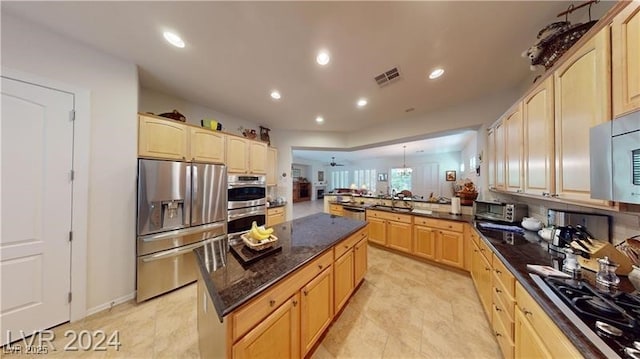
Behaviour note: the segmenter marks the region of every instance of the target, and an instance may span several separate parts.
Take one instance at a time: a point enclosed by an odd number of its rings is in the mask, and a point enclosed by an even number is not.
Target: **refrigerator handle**
[[[192,198],[194,198],[192,191],[194,190],[196,181],[191,176],[197,176],[196,172],[194,171],[195,167],[190,164],[188,164],[184,167],[186,172],[185,175],[185,192],[184,215],[184,226],[190,226],[192,221]]]

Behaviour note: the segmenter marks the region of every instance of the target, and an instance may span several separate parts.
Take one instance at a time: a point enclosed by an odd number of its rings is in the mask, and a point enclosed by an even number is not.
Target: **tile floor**
[[[291,218],[295,219],[303,217],[324,211],[324,199],[319,200],[299,202],[293,203],[292,208],[293,214],[292,212],[293,217]]]
[[[492,335],[470,277],[376,248],[369,245],[369,268],[365,281],[350,300],[340,316],[332,325],[312,357],[320,359],[335,358],[502,358],[499,348]],[[3,358],[35,357],[98,358],[199,358],[196,325],[196,285],[192,284],[160,297],[138,305],[132,302],[119,305],[110,310],[93,315],[79,322],[55,327],[56,339],[53,343],[58,350],[46,356],[3,354]],[[121,345],[120,350],[66,352],[61,349],[70,339],[63,336],[66,330],[80,330],[112,332],[119,331]]]

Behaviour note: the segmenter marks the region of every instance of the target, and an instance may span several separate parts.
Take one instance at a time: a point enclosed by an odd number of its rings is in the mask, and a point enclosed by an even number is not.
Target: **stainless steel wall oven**
[[[229,241],[233,243],[239,240],[240,235],[248,231],[251,227],[253,220],[259,225],[264,225],[266,221],[266,176],[262,175],[229,175],[227,195],[228,201],[228,225]]]

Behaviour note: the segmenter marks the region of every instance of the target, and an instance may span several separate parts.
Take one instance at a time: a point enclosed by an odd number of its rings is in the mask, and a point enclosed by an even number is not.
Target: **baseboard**
[[[86,315],[87,317],[91,315],[95,314],[104,310],[107,310],[111,308],[116,305],[124,303],[135,298],[135,291],[131,293],[121,297],[114,299],[111,301],[97,306],[92,308],[88,309]]]

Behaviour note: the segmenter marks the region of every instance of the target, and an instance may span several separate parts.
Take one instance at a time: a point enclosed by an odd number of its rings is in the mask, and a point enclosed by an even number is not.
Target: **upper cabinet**
[[[494,134],[495,150],[494,154],[495,168],[495,188],[499,190],[506,190],[505,159],[505,137],[504,122],[500,121],[494,129]]]
[[[506,191],[520,193],[523,189],[522,171],[523,155],[523,132],[522,109],[522,104],[520,101],[508,111],[504,116],[503,124],[505,125],[505,147],[504,145],[505,155]]]
[[[549,77],[523,98],[523,107],[524,167],[524,193],[547,196],[555,191],[554,134],[554,110],[553,77]]]
[[[607,205],[606,201],[590,199],[589,128],[611,119],[610,92],[610,44],[609,27],[604,27],[577,50],[572,56],[562,63],[554,73],[555,123],[556,197],[566,200],[602,205]]]
[[[186,160],[188,156],[188,144],[189,128],[184,124],[176,121],[159,119],[154,117],[139,115],[138,144],[138,156],[145,157],[182,160]]]
[[[277,149],[270,147],[267,150],[267,171],[266,178],[267,186],[277,186],[277,173],[278,169],[277,164]]]
[[[190,153],[190,160],[199,162],[224,163],[225,159],[225,135],[221,133],[205,129],[190,127],[189,145]]]
[[[640,1],[635,1],[624,8],[613,20],[611,29],[612,33],[612,67],[613,115],[616,117],[629,112],[640,109]]]
[[[266,174],[267,162],[267,147],[266,143],[254,141],[239,137],[231,136],[227,136],[227,151],[226,162],[228,169],[226,170],[230,173],[243,173]]]
[[[487,151],[485,156],[487,163],[487,167],[488,189],[492,190],[496,188],[496,182],[495,144],[495,129],[491,127],[488,131],[487,142]]]

